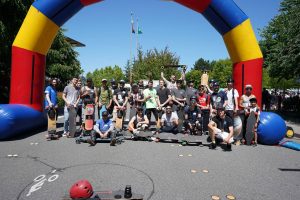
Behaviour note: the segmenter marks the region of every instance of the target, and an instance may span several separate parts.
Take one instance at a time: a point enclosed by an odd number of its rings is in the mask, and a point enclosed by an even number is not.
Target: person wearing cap
[[[105,112],[102,112],[102,118],[96,121],[96,123],[92,132],[91,131],[91,136],[87,141],[91,146],[95,146],[96,144],[96,139],[98,138],[105,139],[110,138],[111,140],[111,141],[110,145],[113,146],[115,145],[116,141],[115,135],[113,122],[112,121],[108,116],[108,112],[107,111],[103,111]]]
[[[246,121],[251,112],[254,112],[256,119],[256,121],[253,132],[254,136],[254,138],[253,145],[256,146],[257,144],[257,129],[260,117],[260,109],[257,104],[257,100],[256,97],[251,97],[249,101],[250,101],[250,105],[248,109],[245,111]]]
[[[234,133],[233,128],[233,120],[228,116],[226,116],[224,107],[221,106],[216,108],[217,112],[217,115],[214,117],[212,119],[208,125],[209,132],[210,136],[212,143],[211,141],[210,149],[215,149],[216,147],[216,138],[220,140],[226,144],[227,150],[231,150],[231,143],[233,143],[234,142],[233,137]]]
[[[86,83],[86,85],[82,87],[80,93],[81,93],[80,97],[81,97],[83,103],[82,108],[82,117],[83,123],[85,120],[85,109],[87,104],[91,104],[91,103],[95,106],[97,104],[98,98],[97,88],[93,85],[93,82],[91,78],[87,78]],[[94,115],[95,117],[95,112]]]
[[[177,113],[172,111],[172,106],[167,104],[165,113],[162,115],[160,123],[161,128],[160,128],[159,132],[161,132],[177,134],[179,130],[178,131],[179,120],[178,122],[178,117]]]
[[[102,112],[104,111],[108,111],[110,114],[112,110],[112,93],[110,89],[107,84],[107,79],[103,78],[105,79],[102,79],[102,84],[100,88],[99,87],[98,102],[98,118],[100,119],[102,116]]]
[[[225,107],[226,115],[232,118],[233,119],[235,113],[237,113],[239,109],[238,106],[238,100],[239,94],[237,90],[233,88],[234,79],[230,78],[227,80],[227,87],[226,91],[227,99],[228,99],[227,103]]]
[[[217,112],[216,108],[218,107],[222,107],[223,108],[227,105],[227,101],[228,101],[226,93],[222,90],[218,90],[220,89],[220,86],[218,82],[216,80],[213,84],[213,93],[211,95],[210,100],[210,113],[212,116],[216,116]]]
[[[198,92],[197,89],[194,88],[194,80],[190,80],[189,82],[188,80],[188,87],[187,87],[185,92],[186,96],[186,105],[188,105],[189,107],[190,103],[190,98],[193,96],[198,96]]]
[[[239,102],[240,112],[239,110],[241,121],[242,119],[243,133],[243,137],[245,136],[246,126],[246,120],[245,113],[249,108],[251,104],[250,103],[250,99],[256,96],[253,94],[252,93],[252,89],[253,89],[252,85],[248,84],[246,84],[245,89],[245,94],[242,95]]]
[[[161,72],[161,80],[162,78],[165,82],[167,86],[167,88],[171,90],[176,88],[177,87],[176,82],[176,77],[175,75],[171,75],[170,77],[170,81],[168,81],[164,76],[164,74],[165,73]],[[182,81],[184,85],[186,84],[185,81],[185,70],[183,70],[180,78],[178,79]]]
[[[50,109],[51,111],[52,109],[55,114],[55,118],[57,121],[58,111],[57,113],[58,105],[57,93],[56,89],[57,83],[57,79],[55,79],[55,78],[50,80],[50,85],[46,87],[45,92],[45,111],[46,109],[49,114]],[[48,133],[47,138],[49,138],[49,132],[51,129],[48,123]],[[49,120],[49,115],[47,115],[47,116]],[[55,132],[56,130],[56,124],[55,126]]]
[[[154,116],[156,121],[156,125],[158,122],[158,110],[157,110],[160,106],[160,104],[159,99],[157,95],[157,91],[153,88],[153,82],[154,81],[150,80],[148,82],[148,88],[143,91],[144,99],[146,108],[146,112],[145,112],[149,120],[151,120],[151,114],[152,112]]]
[[[197,98],[196,96],[192,96],[190,99],[190,105],[185,107],[184,114],[184,120],[185,134],[193,134],[202,135],[201,118],[201,110],[197,105]]]
[[[114,113],[113,118],[115,121],[118,110],[119,111],[123,111],[123,116],[127,116],[126,115],[126,108],[128,100],[129,95],[130,95],[129,91],[125,88],[125,82],[124,80],[120,80],[119,83],[119,88],[115,89],[113,95],[113,100],[115,105],[113,113]],[[124,121],[124,117],[123,118]]]
[[[198,91],[199,91],[198,96],[198,100],[197,98],[198,105],[196,105],[200,108],[201,112],[203,127],[203,133],[208,134],[208,126],[210,114],[210,95],[205,92],[205,85],[200,85]]]
[[[138,136],[139,131],[142,131],[148,129],[149,125],[149,120],[147,116],[143,114],[143,110],[144,111],[142,107],[136,107],[137,111],[136,115],[131,118],[128,124],[128,130],[133,134],[136,136]]]

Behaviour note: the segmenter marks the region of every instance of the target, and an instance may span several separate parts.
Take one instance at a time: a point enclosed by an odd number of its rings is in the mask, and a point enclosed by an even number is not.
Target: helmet
[[[234,83],[234,81],[231,77],[227,79],[227,83]]]
[[[196,100],[198,98],[196,96],[192,96],[191,95],[190,100]]]
[[[213,83],[217,81],[213,79],[211,79],[210,78],[209,83]]]
[[[219,82],[215,81],[213,84],[213,86],[219,86]]]
[[[111,83],[115,83],[116,82],[114,78],[110,80]]]
[[[125,84],[125,82],[122,78],[119,82],[121,84]]]
[[[71,199],[78,199],[85,198],[83,199],[90,198],[93,194],[93,189],[89,181],[85,180],[80,180],[73,184],[69,191]]]

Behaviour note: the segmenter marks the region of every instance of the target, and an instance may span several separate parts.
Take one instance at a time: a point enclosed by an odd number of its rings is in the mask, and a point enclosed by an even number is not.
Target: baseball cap
[[[244,87],[247,88],[252,88],[252,85],[250,84],[248,84]]]
[[[103,82],[107,82],[107,79],[103,78],[102,81]]]

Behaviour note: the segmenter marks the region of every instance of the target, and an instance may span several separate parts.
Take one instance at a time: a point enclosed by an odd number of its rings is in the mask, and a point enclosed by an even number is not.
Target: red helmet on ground
[[[73,184],[69,191],[70,195],[70,196],[72,199],[89,198],[93,195],[93,190],[92,186],[88,180],[80,180]]]

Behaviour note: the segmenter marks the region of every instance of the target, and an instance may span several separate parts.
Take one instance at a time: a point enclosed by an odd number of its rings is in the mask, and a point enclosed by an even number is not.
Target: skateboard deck
[[[85,108],[85,124],[84,122],[85,126],[85,130],[89,131],[93,130],[94,120],[94,108],[93,104],[87,104]]]
[[[246,143],[247,145],[251,145],[251,143],[254,138],[254,128],[256,121],[255,113],[253,112],[252,111],[248,117],[246,127],[246,132],[245,137]]]
[[[180,141],[180,137],[181,139],[182,134],[176,134],[176,135],[172,133],[167,133],[164,132],[157,134],[155,137],[159,139],[159,141],[164,141],[169,142],[167,141],[172,142],[176,142]]]
[[[51,134],[56,133],[56,112],[54,108],[50,108],[50,109],[47,114],[48,116],[48,131],[49,135],[51,132]]]
[[[143,200],[143,195],[139,194],[132,193],[131,196],[132,197],[126,197],[125,199],[125,191],[121,190],[117,190],[119,191],[98,191],[100,192],[95,191],[93,196],[87,199],[92,200],[113,200],[117,199],[122,200]],[[69,197],[64,197],[63,200],[73,200]]]
[[[154,135],[155,134],[151,131],[139,131],[139,133],[138,134],[134,134],[135,137],[142,138],[148,138]]]
[[[207,72],[204,72],[201,77],[201,85],[208,85],[208,80],[209,76],[208,76]]]
[[[76,132],[76,117],[77,113],[75,107],[74,108],[73,106],[69,108],[69,125],[70,137],[74,137]]]
[[[181,139],[181,141],[186,143],[189,144],[194,144],[201,145],[202,143],[203,137],[195,135],[184,135]]]
[[[183,127],[184,112],[184,107],[181,107],[180,105],[178,112],[178,130],[181,134],[182,133]]]
[[[119,115],[117,114],[115,127],[117,128],[115,129],[122,129],[123,127],[123,121],[124,115],[122,114],[123,115]]]

